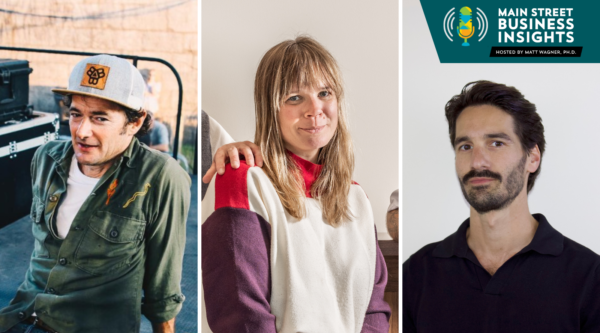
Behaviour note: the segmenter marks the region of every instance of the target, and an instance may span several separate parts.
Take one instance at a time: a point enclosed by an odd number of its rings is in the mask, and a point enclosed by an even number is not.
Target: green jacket
[[[152,322],[165,322],[175,317],[181,308],[184,297],[181,293],[180,284],[185,240],[186,220],[190,203],[191,179],[173,158],[142,145],[134,138],[129,147],[102,177],[77,214],[66,238],[62,240],[58,238],[56,228],[56,208],[67,187],[68,172],[73,152],[71,142],[59,141],[51,142],[39,148],[35,154],[31,165],[33,200],[31,211],[32,226],[35,243],[30,265],[23,282],[9,306],[0,311],[0,332],[4,331],[35,312],[40,319],[60,333],[77,332],[139,332],[140,315],[144,314]]]

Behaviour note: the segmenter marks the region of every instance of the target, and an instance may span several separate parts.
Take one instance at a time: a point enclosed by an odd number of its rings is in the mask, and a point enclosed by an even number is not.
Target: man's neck
[[[101,178],[108,170],[112,165],[114,163],[114,159],[106,163],[104,163],[100,165],[85,165],[78,163],[78,166],[81,172],[86,176],[92,178]]]
[[[522,193],[508,206],[503,209],[480,214],[471,207],[470,222],[470,226],[467,232],[467,241],[469,248],[473,251],[480,263],[491,275],[509,259],[529,244],[532,240],[538,227],[538,223],[529,212],[526,191],[522,191]]]

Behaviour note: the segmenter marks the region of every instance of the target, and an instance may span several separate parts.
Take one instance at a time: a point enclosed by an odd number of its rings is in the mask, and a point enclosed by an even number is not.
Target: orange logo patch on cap
[[[81,86],[85,86],[103,90],[106,84],[106,81],[109,73],[110,67],[105,66],[96,64],[92,64],[88,63],[84,72],[82,80],[80,84]]]

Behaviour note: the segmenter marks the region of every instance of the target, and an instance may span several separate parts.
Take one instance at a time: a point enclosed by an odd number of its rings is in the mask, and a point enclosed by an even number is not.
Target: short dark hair
[[[139,138],[147,134],[151,127],[152,127],[153,119],[152,113],[147,111],[143,109],[137,110],[132,109],[110,101],[107,101],[113,104],[117,108],[124,112],[127,118],[127,124],[137,121],[145,112],[146,117],[141,127],[135,135],[135,136]],[[64,104],[67,108],[70,108],[72,101],[72,95],[64,95],[62,99]]]
[[[542,157],[545,150],[545,146],[544,129],[540,115],[537,113],[535,105],[527,100],[522,93],[515,88],[489,81],[482,80],[468,83],[464,86],[460,94],[453,96],[447,103],[445,107],[445,112],[449,127],[449,131],[451,143],[454,148],[454,141],[456,137],[456,121],[461,112],[466,108],[470,106],[488,105],[497,107],[507,113],[512,117],[514,124],[514,130],[520,141],[522,148],[527,155],[537,145],[540,152],[540,163],[536,171],[530,174],[527,185],[528,192],[532,189],[536,179],[541,170]]]

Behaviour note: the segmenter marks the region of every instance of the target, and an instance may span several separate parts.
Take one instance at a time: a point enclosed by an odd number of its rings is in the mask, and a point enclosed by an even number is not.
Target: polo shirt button
[[[67,262],[66,258],[62,257],[64,258],[60,258],[59,261],[60,265],[64,265],[63,266],[67,264]]]
[[[49,201],[54,202],[56,202],[58,199],[59,198],[55,195],[53,195],[49,197]]]
[[[49,288],[47,292],[50,294],[55,294],[55,289],[53,288]]]
[[[21,319],[25,319],[26,314],[24,314],[26,313],[22,311],[18,313],[18,318]]]
[[[117,230],[112,230],[110,233],[110,237],[114,238],[118,237],[119,233]]]

